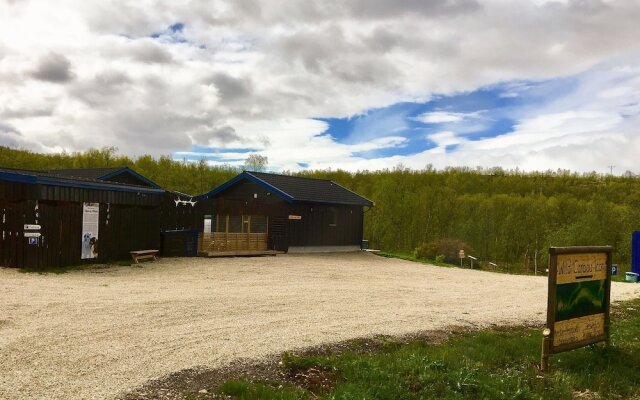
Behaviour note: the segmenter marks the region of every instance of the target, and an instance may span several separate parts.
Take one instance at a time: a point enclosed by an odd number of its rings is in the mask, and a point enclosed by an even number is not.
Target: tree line
[[[527,173],[517,170],[506,171],[500,168],[449,168],[437,170],[429,166],[421,170],[412,170],[399,165],[393,169],[351,172],[340,170],[303,171],[295,174],[303,176],[330,179],[375,202],[375,207],[365,210],[365,236],[375,248],[398,251],[411,251],[426,242],[442,239],[456,239],[468,243],[476,252],[475,256],[482,260],[530,269],[536,264],[546,267],[548,247],[576,245],[613,245],[615,263],[629,265],[631,254],[631,232],[640,227],[640,180],[631,174],[616,176],[558,170]],[[76,153],[43,154],[0,147],[0,167],[39,170],[67,168],[87,168],[128,166],[167,189],[190,194],[204,193],[236,175],[242,169],[230,166],[210,166],[203,160],[198,162],[173,160],[169,155],[157,158],[146,155],[134,159],[117,154],[116,148],[93,149]]]

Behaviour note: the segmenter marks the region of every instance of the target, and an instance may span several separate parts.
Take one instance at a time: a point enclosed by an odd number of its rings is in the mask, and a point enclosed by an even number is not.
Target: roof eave
[[[120,169],[101,176],[97,178],[101,180],[106,180],[122,174],[124,173],[128,173],[132,175],[138,179],[154,188],[161,189],[161,187],[154,182],[140,174],[128,167],[124,167]]]
[[[305,200],[297,200],[292,203],[299,204],[315,204],[343,206],[352,206],[373,207],[375,204],[372,202],[364,203],[366,202],[335,202],[327,201]]]
[[[245,171],[240,174],[210,191],[211,192],[194,197],[197,200],[205,198],[212,198],[216,196],[220,193],[241,181],[245,179],[254,183],[272,192],[280,197],[284,200],[292,204],[295,200],[292,196],[259,178],[246,171]]]
[[[127,192],[132,192],[150,194],[163,194],[165,190],[161,189],[139,187],[121,186],[116,184],[92,182],[77,180],[70,180],[51,177],[45,177],[18,173],[0,172],[0,179],[10,181],[29,184],[35,184],[70,187],[86,189],[94,189]]]

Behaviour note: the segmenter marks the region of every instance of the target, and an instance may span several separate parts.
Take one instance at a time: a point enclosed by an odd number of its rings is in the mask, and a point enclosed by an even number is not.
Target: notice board
[[[543,342],[542,369],[546,369],[549,355],[608,340],[609,336],[609,322],[611,271],[611,258],[612,248],[608,246],[592,246],[590,247],[553,247],[549,249],[550,262],[549,264],[547,322]]]

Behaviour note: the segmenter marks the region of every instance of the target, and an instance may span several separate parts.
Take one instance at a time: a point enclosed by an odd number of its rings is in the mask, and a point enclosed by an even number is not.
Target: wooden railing
[[[199,252],[220,252],[243,251],[263,251],[267,250],[267,243],[268,237],[267,233],[234,233],[216,232],[208,233],[204,232],[199,234]]]

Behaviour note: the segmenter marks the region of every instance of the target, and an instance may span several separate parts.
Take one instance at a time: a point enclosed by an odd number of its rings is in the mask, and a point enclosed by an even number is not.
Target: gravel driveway
[[[108,399],[163,375],[194,366],[218,367],[236,358],[257,358],[280,351],[377,334],[398,335],[455,325],[484,326],[499,324],[543,324],[546,301],[546,278],[509,275],[449,268],[434,267],[361,253],[315,255],[280,255],[276,257],[211,259],[165,259],[141,267],[118,267],[53,275],[24,274],[14,270],[0,268],[0,399]],[[612,300],[620,300],[640,295],[640,285],[613,284]]]

